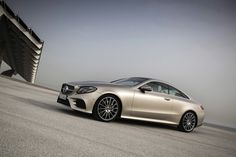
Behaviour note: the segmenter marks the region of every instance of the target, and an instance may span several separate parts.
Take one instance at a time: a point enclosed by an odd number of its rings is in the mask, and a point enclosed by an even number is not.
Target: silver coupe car
[[[159,80],[148,78],[134,77],[116,80],[109,83],[101,82],[76,82],[64,83],[62,86],[61,91],[58,97],[57,102],[71,107],[72,109],[92,114],[96,119],[107,122],[114,120],[119,117],[124,118],[147,121],[170,124],[177,126],[181,130],[185,132],[191,132],[196,127],[202,125],[204,118],[204,110],[203,106],[197,103],[184,93],[169,84]]]

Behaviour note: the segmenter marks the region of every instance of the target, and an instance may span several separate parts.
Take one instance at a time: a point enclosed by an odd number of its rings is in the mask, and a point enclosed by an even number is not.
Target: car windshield
[[[110,82],[117,85],[131,86],[135,86],[147,80],[146,78],[124,78],[126,79],[121,79]]]

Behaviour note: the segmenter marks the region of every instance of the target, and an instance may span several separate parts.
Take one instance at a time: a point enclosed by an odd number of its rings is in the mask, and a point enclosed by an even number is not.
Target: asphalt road
[[[72,156],[104,157],[119,156],[123,157],[128,156],[137,156],[170,157],[174,156],[189,157],[189,156],[204,157],[210,156],[215,157],[236,157],[236,133],[205,126],[196,129],[190,134],[177,131],[173,127],[152,123],[128,120],[121,120],[109,123],[100,122],[92,119],[90,115],[74,111],[68,108],[56,103],[57,92],[17,82],[4,78],[0,77],[0,157],[10,157],[15,156],[19,157],[48,156],[63,156],[67,157]]]

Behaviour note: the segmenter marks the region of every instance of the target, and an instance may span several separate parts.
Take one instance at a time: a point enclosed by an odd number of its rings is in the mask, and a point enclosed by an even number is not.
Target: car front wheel
[[[111,121],[117,118],[119,114],[120,110],[120,104],[118,100],[115,96],[111,95],[105,95],[101,97],[100,97],[97,101],[94,107],[93,114],[94,117],[99,120],[107,122]]]

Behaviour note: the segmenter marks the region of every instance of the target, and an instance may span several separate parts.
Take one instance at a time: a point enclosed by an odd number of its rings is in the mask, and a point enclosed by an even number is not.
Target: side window
[[[160,83],[158,83],[159,85],[159,91],[157,92],[168,94],[168,86],[164,84]]]
[[[177,89],[169,85],[163,83],[157,82],[150,82],[146,84],[149,85],[151,88],[152,86],[153,91],[156,92],[163,93],[176,96],[184,98],[189,99],[188,96],[187,96],[183,93]]]
[[[169,89],[169,94],[172,95],[185,98],[189,99],[187,96],[180,91],[176,89],[175,88],[170,86]]]
[[[147,85],[151,86],[154,92],[158,92],[168,94],[168,86],[164,84],[157,82],[151,82],[147,84]]]
[[[158,88],[158,85],[154,82],[150,82],[146,84],[151,87],[152,87],[153,91],[156,92],[157,92]]]

